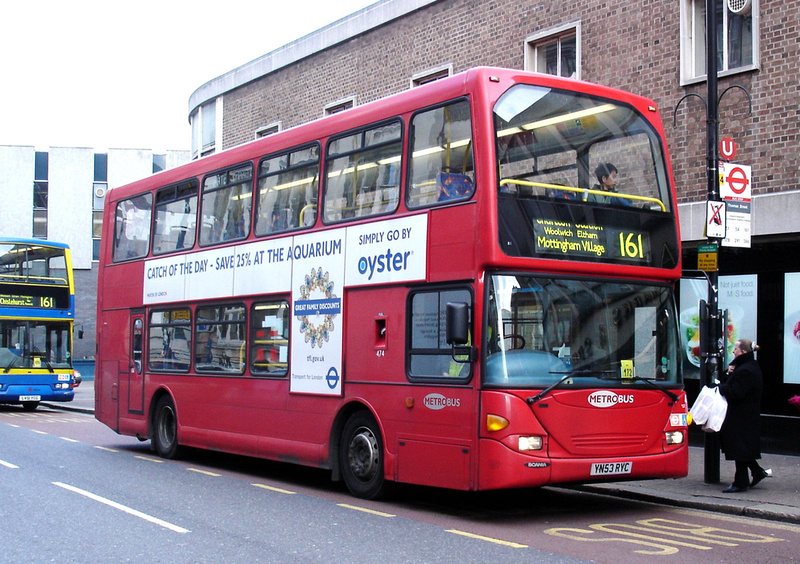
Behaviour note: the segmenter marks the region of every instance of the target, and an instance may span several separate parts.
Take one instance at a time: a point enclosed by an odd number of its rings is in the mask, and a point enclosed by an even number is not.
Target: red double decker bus
[[[681,271],[676,202],[660,116],[652,101],[613,89],[551,76],[492,68],[478,68],[216,154],[111,191],[106,198],[99,280],[96,417],[119,433],[149,439],[160,456],[175,457],[184,445],[327,468],[358,497],[375,498],[393,481],[467,490],[529,487],[558,483],[677,477],[687,475],[687,407],[682,381],[674,287]]]

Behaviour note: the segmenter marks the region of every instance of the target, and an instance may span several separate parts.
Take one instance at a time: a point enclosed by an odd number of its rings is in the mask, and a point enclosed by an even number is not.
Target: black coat
[[[721,430],[721,446],[727,460],[749,461],[760,459],[760,408],[762,392],[762,374],[760,368],[752,352],[739,355],[731,363],[735,368],[719,386],[720,392],[728,402],[726,417]]]

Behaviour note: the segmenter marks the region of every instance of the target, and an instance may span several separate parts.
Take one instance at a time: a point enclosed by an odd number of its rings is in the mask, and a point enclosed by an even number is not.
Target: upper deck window
[[[152,194],[148,193],[118,202],[116,206],[114,233],[113,256],[114,262],[147,256],[149,246],[150,227],[152,210]]]
[[[505,252],[514,255],[626,263],[673,268],[677,263],[677,235],[671,208],[671,190],[662,140],[655,129],[632,107],[606,99],[538,86],[521,84],[513,87],[500,97],[494,109],[499,192],[501,243]]]
[[[393,121],[335,139],[329,143],[326,161],[326,182],[323,209],[323,221],[327,223],[394,212],[398,207],[402,144],[402,125],[400,121]]]
[[[207,245],[227,241],[242,239],[249,233],[252,201],[252,189],[253,167],[248,163],[228,170],[217,172],[205,177],[203,184],[202,209],[202,225],[200,233],[200,245]]]
[[[263,159],[259,165],[259,175],[256,206],[255,231],[256,235],[266,235],[311,226],[315,223],[316,218],[319,175],[319,145],[311,146]]]
[[[153,240],[153,254],[162,254],[190,248],[194,245],[196,229],[197,195],[198,188],[196,181],[192,180],[182,184],[159,190],[156,196],[155,214]]]
[[[474,168],[472,146],[472,135],[469,103],[465,100],[460,100],[450,104],[418,113],[412,118],[410,131],[411,159],[407,195],[407,204],[410,209],[469,199],[474,192]]]
[[[18,283],[40,283],[62,285],[68,285],[66,265],[65,249],[57,247],[51,247],[21,243],[1,243],[0,248],[0,281]]]

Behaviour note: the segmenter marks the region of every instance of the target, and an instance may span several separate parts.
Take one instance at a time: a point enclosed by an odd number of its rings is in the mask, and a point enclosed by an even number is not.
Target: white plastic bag
[[[693,422],[699,425],[705,424],[709,416],[714,399],[714,391],[717,388],[709,388],[708,386],[704,386],[698,396],[690,410],[690,414]]]
[[[726,398],[719,393],[719,388],[714,388],[713,402],[706,422],[703,426],[703,430],[707,432],[719,432],[725,420],[728,404]]]

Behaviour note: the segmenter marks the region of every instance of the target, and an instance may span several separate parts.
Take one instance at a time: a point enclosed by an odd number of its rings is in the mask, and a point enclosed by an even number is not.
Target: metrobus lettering
[[[400,253],[394,253],[388,248],[386,253],[372,256],[360,258],[358,262],[358,270],[361,275],[369,273],[367,277],[370,281],[375,273],[381,273],[385,271],[403,271],[408,269],[408,258],[412,251],[407,251]]]
[[[460,407],[460,399],[456,398],[448,398],[440,394],[434,394],[436,393],[427,395],[423,399],[423,404],[428,408],[432,410],[440,410],[446,407]]]
[[[311,258],[324,257],[341,254],[342,252],[342,243],[340,239],[325,241],[300,245],[296,245],[287,249],[287,258],[297,260]]]
[[[588,396],[588,402],[593,406],[602,408],[622,404],[634,404],[634,398],[633,394],[621,395],[609,390],[600,390],[594,392]]]

